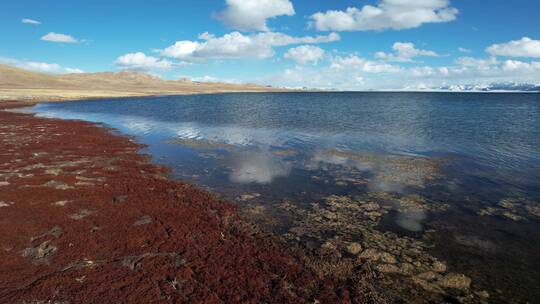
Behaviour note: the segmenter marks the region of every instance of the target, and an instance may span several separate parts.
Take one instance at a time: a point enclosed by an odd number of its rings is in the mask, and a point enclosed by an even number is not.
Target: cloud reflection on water
[[[422,231],[423,225],[422,227],[422,223],[426,218],[426,211],[421,209],[414,210],[410,210],[399,212],[396,222],[400,227],[410,231],[417,232]]]
[[[253,152],[241,152],[232,156],[231,161],[231,167],[230,180],[237,183],[251,183],[268,184],[278,177],[283,177],[289,175],[291,168],[291,164],[281,160],[277,157],[273,156],[270,152],[266,151],[258,152]]]
[[[409,187],[424,188],[427,182],[437,179],[440,175],[441,159],[407,155],[395,155],[379,153],[353,152],[342,151],[333,149],[315,153],[311,159],[307,162],[306,168],[312,170],[316,170],[320,169],[327,170],[328,165],[337,165],[346,168],[354,175],[358,171],[363,172],[368,174],[368,185],[370,191],[395,192],[402,192]],[[340,171],[340,174],[347,174]]]
[[[137,134],[146,135],[152,132],[160,132],[164,137],[168,137],[172,136],[178,139],[191,139],[209,142],[222,143],[229,145],[238,147],[239,151],[230,151],[229,166],[231,167],[230,180],[237,183],[251,183],[268,184],[278,177],[283,177],[289,175],[292,165],[269,152],[267,148],[260,150],[241,151],[245,147],[256,147],[281,146],[284,142],[283,137],[276,130],[263,130],[224,126],[218,127],[201,126],[194,123],[169,123],[150,120],[139,117],[123,116],[115,117],[114,125],[119,126]]]

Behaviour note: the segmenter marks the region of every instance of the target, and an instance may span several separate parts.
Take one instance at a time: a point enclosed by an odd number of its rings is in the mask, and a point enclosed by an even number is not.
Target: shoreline
[[[216,91],[204,91],[200,92],[196,91],[184,92],[158,93],[143,93],[130,95],[122,92],[118,95],[113,95],[109,94],[94,96],[89,95],[73,96],[60,96],[42,95],[38,96],[32,95],[11,96],[2,94],[3,89],[0,89],[0,109],[4,108],[6,104],[14,103],[17,104],[23,104],[16,107],[31,106],[40,103],[47,103],[68,102],[90,100],[125,99],[138,98],[155,98],[177,96],[194,95],[237,94],[282,93],[307,93],[318,94],[333,93],[338,94],[361,93],[374,94],[381,93],[404,94],[410,93],[415,94],[419,94],[423,93],[430,94],[496,94],[536,94],[540,93],[536,91],[340,91],[302,90],[275,88],[268,90],[244,90]]]
[[[105,95],[93,96],[87,95],[74,97],[72,96],[52,96],[48,95],[36,96],[24,95],[19,98],[6,97],[1,95],[3,89],[0,89],[0,109],[3,109],[3,104],[8,103],[34,105],[38,103],[50,103],[69,102],[89,100],[127,99],[136,98],[155,98],[176,96],[197,95],[228,94],[234,94],[239,93],[243,94],[272,93],[302,93],[301,91],[289,90],[284,89],[253,91],[219,91],[197,92],[196,91],[190,92],[174,92],[162,94],[137,94],[131,95],[127,94],[111,95]]]
[[[0,244],[4,257],[0,262],[0,301],[12,303],[48,301],[57,303],[100,302],[181,302],[230,303],[238,302],[303,303],[318,301],[322,303],[353,303],[384,301],[374,288],[371,293],[359,294],[358,287],[331,277],[319,277],[306,264],[306,258],[300,250],[289,248],[272,236],[266,235],[240,218],[235,205],[221,200],[215,195],[192,185],[166,178],[167,168],[151,164],[148,156],[139,153],[141,146],[128,137],[114,134],[108,129],[88,122],[39,118],[29,114],[8,112],[2,110],[34,104],[26,102],[2,102],[0,106],[0,145],[3,152],[0,156],[0,211],[2,215]]]
[[[42,118],[33,114],[4,110],[32,106],[38,102],[0,102],[0,152],[0,178],[0,214],[10,209],[20,208],[20,212],[0,218],[0,226],[8,235],[0,238],[0,249],[18,260],[15,264],[5,258],[0,267],[11,270],[0,275],[0,302],[29,303],[64,303],[93,301],[138,303],[157,302],[190,303],[194,302],[215,303],[259,302],[272,303],[388,303],[400,302],[423,303],[454,299],[464,303],[485,303],[499,300],[497,293],[471,280],[466,271],[458,271],[442,257],[431,255],[422,240],[376,229],[386,211],[383,200],[399,201],[399,205],[417,202],[413,197],[358,197],[330,195],[311,210],[303,210],[285,202],[273,207],[274,211],[287,213],[292,221],[290,232],[282,235],[266,225],[264,211],[268,202],[258,202],[244,209],[240,202],[222,200],[217,193],[189,183],[168,178],[169,168],[150,162],[150,155],[141,154],[142,145],[132,137],[99,123],[59,118]],[[122,293],[111,292],[101,287],[120,279]],[[74,254],[71,247],[81,248],[80,242],[91,244],[88,255]],[[342,234],[341,238],[319,237],[320,231],[331,231]],[[67,229],[76,230],[75,240],[80,244],[64,239]],[[19,270],[46,274],[33,280]],[[301,242],[299,237],[320,241],[316,247]],[[320,218],[329,215],[337,217],[332,223],[320,222]],[[28,217],[29,210],[39,210],[40,216]],[[186,257],[196,265],[184,269]],[[39,293],[34,292],[36,281],[42,281]],[[66,241],[68,257],[60,256],[60,249],[66,249]],[[5,191],[15,199],[4,200]],[[20,243],[18,247],[9,245],[15,240]],[[209,218],[211,227],[202,227]],[[428,209],[438,214],[438,206]],[[360,245],[351,253],[349,246]],[[187,220],[192,226],[182,226]],[[151,291],[150,296],[140,290]],[[48,216],[55,215],[53,222]]]

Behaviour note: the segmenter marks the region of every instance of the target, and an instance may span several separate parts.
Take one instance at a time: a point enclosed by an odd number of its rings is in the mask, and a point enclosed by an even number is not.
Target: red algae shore
[[[149,157],[138,153],[141,146],[129,138],[113,134],[111,130],[86,122],[38,118],[28,114],[0,111],[0,303],[364,303],[381,301],[377,293],[361,293],[357,282],[346,282],[330,276],[322,276],[306,266],[306,258],[301,252],[285,246],[271,236],[263,234],[239,217],[235,205],[221,200],[215,195],[188,184],[167,179],[167,169],[150,163]],[[1,103],[0,109],[21,106],[17,103]]]

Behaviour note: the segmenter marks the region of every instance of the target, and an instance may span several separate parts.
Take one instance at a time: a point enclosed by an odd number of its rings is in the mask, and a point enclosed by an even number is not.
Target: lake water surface
[[[372,93],[246,93],[121,99],[39,104],[28,110],[42,116],[69,119],[80,119],[104,124],[136,138],[140,142],[148,145],[144,152],[151,154],[155,162],[170,166],[173,177],[200,185],[238,202],[245,214],[259,225],[278,234],[291,243],[313,251],[327,249],[344,258],[350,258],[356,254],[349,244],[360,244],[363,251],[374,248],[383,258],[372,258],[376,267],[392,281],[404,282],[403,289],[410,285],[427,292],[467,297],[471,302],[478,301],[503,302],[536,302],[540,296],[540,94]],[[471,287],[451,286],[443,279],[450,274],[462,274],[471,279]],[[428,276],[436,267],[433,261],[440,261],[445,267]]]

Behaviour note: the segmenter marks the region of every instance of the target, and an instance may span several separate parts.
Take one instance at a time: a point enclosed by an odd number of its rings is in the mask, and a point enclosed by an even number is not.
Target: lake
[[[151,155],[154,162],[169,166],[173,178],[199,185],[238,203],[244,216],[265,230],[273,232],[292,245],[321,254],[331,253],[345,259],[351,259],[358,255],[373,262],[374,267],[386,276],[386,283],[401,292],[416,288],[430,294],[460,294],[493,302],[535,302],[540,296],[540,115],[540,94],[497,93],[249,93],[154,97],[39,104],[27,110],[44,117],[85,120],[104,124],[148,146],[142,151]],[[453,285],[450,275],[455,275],[461,283]]]

